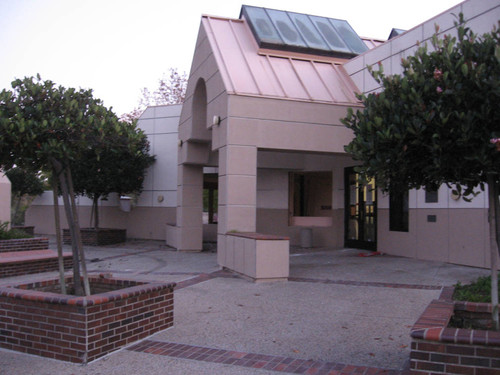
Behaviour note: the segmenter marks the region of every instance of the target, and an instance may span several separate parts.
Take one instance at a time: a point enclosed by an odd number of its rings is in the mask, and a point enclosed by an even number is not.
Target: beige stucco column
[[[180,164],[178,168],[177,217],[177,249],[183,251],[202,251],[202,237],[203,233],[202,212],[203,208],[202,204],[203,188],[203,166]]]
[[[218,232],[222,234],[231,231],[252,232],[256,230],[256,190],[257,168],[257,148],[253,146],[229,145],[219,149],[219,215]]]
[[[11,214],[11,183],[7,176],[0,172],[0,222],[11,222],[10,212]]]
[[[249,145],[227,145],[219,148],[219,173],[218,230],[218,256],[219,264],[225,266],[225,234],[228,232],[256,232],[256,210],[257,154],[257,147]]]

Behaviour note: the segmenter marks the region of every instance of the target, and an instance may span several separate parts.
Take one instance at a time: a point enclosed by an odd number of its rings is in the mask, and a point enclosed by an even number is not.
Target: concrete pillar
[[[11,222],[11,183],[7,176],[0,172],[0,222]]]
[[[180,164],[178,168],[177,214],[177,228],[176,232],[177,240],[177,249],[183,251],[202,251],[202,246],[203,227],[202,216],[203,204],[202,200],[203,192],[203,166]]]
[[[256,221],[257,209],[256,205],[257,183],[257,147],[253,146],[239,145],[228,145],[219,149],[219,169],[218,224],[218,263],[223,266],[226,266],[226,232],[256,232]]]

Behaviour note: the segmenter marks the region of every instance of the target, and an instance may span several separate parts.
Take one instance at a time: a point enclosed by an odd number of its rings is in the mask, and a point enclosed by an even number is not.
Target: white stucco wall
[[[133,209],[129,212],[125,212],[120,209],[120,199],[116,194],[112,194],[105,200],[100,200],[100,226],[127,229],[127,236],[133,238],[165,239],[165,227],[167,223],[175,221],[175,214],[177,187],[177,146],[179,117],[183,105],[172,105],[152,106],[147,108],[138,120],[138,127],[144,131],[150,142],[150,153],[156,156],[156,161],[147,171],[142,192],[133,203]],[[48,191],[36,198],[26,214],[26,225],[35,225],[35,232],[42,234],[55,234],[53,215],[53,201],[52,192]],[[79,210],[80,222],[82,227],[88,226],[90,219],[92,201],[85,197],[77,197],[77,203]],[[65,227],[65,217],[62,213],[62,226]],[[62,208],[62,198],[60,204]]]
[[[10,222],[11,218],[11,185],[10,181],[4,174],[0,172],[0,222]]]

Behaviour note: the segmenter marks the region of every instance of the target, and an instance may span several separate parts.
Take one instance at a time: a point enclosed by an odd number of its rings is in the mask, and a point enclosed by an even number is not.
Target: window
[[[332,204],[332,172],[291,172],[290,175],[289,201],[290,213],[292,217],[322,217],[331,216]]]
[[[408,191],[403,192],[390,192],[389,213],[390,231],[408,232],[409,228],[409,208]]]
[[[425,190],[425,203],[438,203],[438,191],[436,190]]]

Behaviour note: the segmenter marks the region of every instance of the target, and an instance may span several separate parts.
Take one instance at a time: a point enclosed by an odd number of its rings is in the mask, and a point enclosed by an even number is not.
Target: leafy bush
[[[474,302],[482,302],[491,303],[491,275],[486,277],[479,277],[476,281],[469,284],[463,285],[459,282],[454,285],[455,289],[453,296],[454,300]],[[500,280],[499,282],[499,298],[500,296]]]
[[[8,222],[0,222],[0,240],[17,239],[27,238],[31,238],[32,236],[21,230],[17,229],[8,229]]]

